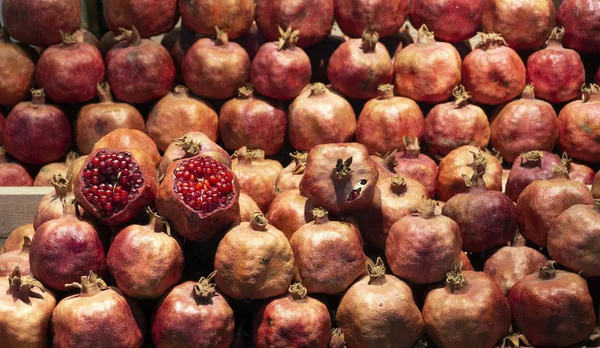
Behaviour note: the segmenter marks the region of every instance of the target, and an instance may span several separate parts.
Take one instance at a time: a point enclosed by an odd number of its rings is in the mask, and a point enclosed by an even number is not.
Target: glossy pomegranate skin
[[[436,163],[427,155],[419,153],[419,147],[416,138],[412,138],[412,142],[405,142],[405,150],[396,154],[396,165],[394,168],[394,172],[402,174],[408,178],[414,179],[422,184],[425,188],[427,193],[426,198],[433,198],[436,191],[437,185],[438,168]]]
[[[535,156],[535,159],[528,159],[522,154],[514,161],[506,184],[505,192],[507,196],[511,198],[516,203],[520,195],[525,188],[534,181],[539,180],[546,180],[552,178],[553,172],[553,168],[561,163],[561,158],[551,152],[541,151],[540,150],[541,156]]]
[[[156,165],[161,162],[161,157],[156,145],[150,137],[141,131],[134,129],[119,128],[114,130],[100,138],[96,143],[91,151],[104,148],[121,148],[142,151],[151,158],[152,162]]]
[[[270,207],[266,216],[270,223],[285,234],[288,239],[291,239],[293,235],[298,229],[313,220],[311,211],[315,208],[311,200],[301,195],[299,189],[280,192],[282,193],[277,194]]]
[[[24,243],[24,237],[26,236],[31,239],[35,232],[33,224],[27,224],[18,227],[13,230],[8,236],[5,241],[4,248],[0,249],[0,253],[8,252],[13,251],[17,251],[21,250]]]
[[[26,45],[14,43],[11,41],[5,28],[0,28],[0,69],[3,77],[0,83],[0,105],[6,105],[11,106],[25,100],[29,93],[29,89],[33,86],[35,75],[35,62],[38,56],[36,52],[30,47]],[[2,127],[0,125],[0,132]]]
[[[565,35],[564,42],[566,46],[579,52],[594,53],[600,52],[600,5],[597,1],[591,0],[564,0],[559,8],[557,15],[557,22],[565,28]]]
[[[114,0],[109,0],[103,2],[106,23],[112,32],[118,33],[120,28],[130,28],[135,25],[142,37],[150,37],[165,33],[173,29],[179,18],[177,0],[158,1],[152,0],[136,0],[132,1]]]
[[[334,0],[334,11],[336,20],[341,30],[347,35],[351,37],[360,37],[366,28],[376,32],[382,37],[390,36],[396,34],[405,21],[408,10],[409,2],[405,0],[394,0],[390,1],[382,0],[372,1],[360,0],[356,1],[350,0]]]
[[[583,99],[571,102],[561,110],[558,117],[559,143],[561,149],[565,151],[572,157],[579,160],[593,163],[600,161],[600,129],[596,126],[600,119],[600,86],[593,84],[589,87],[583,89]]]
[[[253,22],[255,14],[255,5],[253,0],[179,0],[179,8],[181,15],[183,24],[188,28],[200,34],[207,36],[214,36],[216,26],[222,30],[228,33],[230,38],[235,39],[247,33]]]
[[[200,154],[211,157],[231,168],[231,158],[227,152],[202,132],[187,132],[182,138],[176,139],[168,146],[158,167],[159,178],[162,178],[166,172],[169,165],[173,162],[177,160],[194,156]]]
[[[415,28],[419,28],[424,24],[435,33],[436,37],[447,42],[457,43],[472,38],[480,28],[483,14],[483,0],[431,0],[429,1],[410,1],[409,18],[411,23]],[[461,25],[456,25],[456,23],[461,23]]]
[[[280,163],[276,161],[265,159],[264,154],[261,150],[254,150],[243,147],[236,152],[238,156],[237,161],[233,160],[232,169],[236,175],[239,181],[241,191],[247,193],[258,205],[263,212],[268,211],[269,207],[275,196],[275,182],[278,174],[282,167]]]
[[[4,149],[0,146],[0,185],[5,187],[10,186],[33,186],[34,181],[24,167],[16,163],[7,163]]]

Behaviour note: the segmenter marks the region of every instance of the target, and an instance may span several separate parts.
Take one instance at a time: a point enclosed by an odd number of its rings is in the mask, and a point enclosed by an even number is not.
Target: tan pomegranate
[[[258,205],[262,211],[268,211],[269,207],[275,196],[275,182],[278,174],[282,167],[277,161],[266,159],[264,157],[264,152],[260,149],[251,149],[244,147],[236,151],[237,159],[233,161],[232,169],[237,177],[241,191],[249,195]]]
[[[299,187],[300,181],[305,171],[308,153],[304,151],[290,153],[290,157],[294,160],[287,166],[280,171],[277,177],[275,184],[276,195],[284,191],[298,189]]]
[[[288,239],[291,239],[293,234],[302,226],[312,221],[312,211],[315,207],[313,201],[301,195],[298,189],[284,191],[278,194],[273,201],[268,211],[267,216],[270,223],[275,227],[280,230],[286,235]]]
[[[0,254],[12,251],[16,251],[21,250],[24,243],[24,238],[28,236],[31,240],[35,232],[33,224],[25,224],[14,229],[8,236],[5,241],[4,246],[0,251]]]

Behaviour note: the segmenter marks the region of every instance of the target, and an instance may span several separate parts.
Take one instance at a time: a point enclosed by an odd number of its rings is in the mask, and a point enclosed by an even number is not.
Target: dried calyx
[[[378,90],[380,93],[380,98],[383,99],[390,99],[394,97],[394,86],[391,84],[382,84],[378,86]]]
[[[201,149],[201,144],[198,142],[194,141],[191,137],[187,136],[182,136],[184,137],[176,138],[173,142],[180,148],[185,151],[186,158],[187,157],[192,157],[198,155]]]
[[[60,199],[62,200],[66,198],[68,193],[69,185],[69,179],[65,178],[62,174],[58,173],[60,174],[54,174],[51,179],[50,183],[54,187],[55,191],[55,196]]]
[[[457,108],[463,107],[468,105],[469,101],[472,97],[470,93],[468,93],[463,85],[458,85],[460,86],[455,87],[452,93],[455,100],[454,101],[454,106]]]
[[[307,294],[307,290],[302,284],[298,282],[299,283],[295,283],[290,286],[288,292],[292,299],[297,300],[303,300],[305,299]]]
[[[319,208],[314,208],[311,212],[313,219],[315,222],[315,224],[323,224],[328,222],[329,221],[328,216],[328,212],[325,208],[317,207]]]
[[[403,136],[403,141],[405,149],[404,152],[404,158],[406,158],[415,159],[419,157],[420,151],[419,141],[417,137]]]
[[[446,274],[446,283],[449,287],[451,292],[454,292],[462,288],[466,285],[466,279],[461,271],[462,265],[462,261],[453,266],[451,270]]]
[[[434,33],[435,32],[430,31],[427,26],[424,23],[419,29],[418,31],[417,44],[427,44],[433,42],[435,42]]]
[[[66,45],[71,45],[77,43],[77,39],[75,35],[70,33],[65,32],[61,30],[60,29],[60,33],[62,38],[62,43]]]
[[[110,86],[108,82],[104,82],[102,83],[98,83],[96,84],[96,88],[97,94],[101,103],[108,103],[113,102],[112,96],[110,90]]]
[[[527,241],[526,240],[522,235],[521,233],[517,232],[516,232],[511,242],[511,245],[512,247],[525,246]]]
[[[266,231],[266,228],[268,224],[268,221],[266,217],[260,212],[256,212],[252,214],[252,216],[250,222],[251,227],[256,231]]]
[[[236,151],[231,157],[233,159],[237,158],[240,163],[251,163],[252,160],[261,160],[265,158],[265,154],[264,150],[260,149],[251,149],[246,147],[242,147],[242,148]]]
[[[248,99],[253,97],[254,93],[254,87],[251,83],[247,82],[242,86],[238,89],[238,98],[243,99]]]
[[[510,334],[503,338],[502,341],[500,348],[514,348],[527,347],[531,347],[531,345],[527,339],[523,334],[519,333],[510,333]]]
[[[415,216],[419,216],[423,218],[431,218],[435,216],[435,211],[438,203],[433,200],[429,200],[423,199],[423,200],[419,206],[415,208],[411,208],[411,213]]]
[[[75,288],[80,289],[80,296],[85,297],[93,296],[103,290],[109,289],[108,288],[107,284],[92,271],[91,270],[88,276],[82,276],[80,283],[75,282],[70,284],[65,284],[66,287],[71,288]]]
[[[523,93],[522,94],[522,99],[535,99],[535,97],[534,86],[531,84],[527,84],[524,89]]]
[[[473,163],[469,165],[474,171],[477,175],[479,175],[483,176],[485,173],[486,168],[487,164],[487,158],[480,151],[476,152],[470,151],[474,158],[474,159]]]
[[[220,46],[227,46],[228,42],[229,42],[228,35],[226,32],[215,26],[216,36],[215,45]]]
[[[320,82],[318,82],[311,85],[311,92],[310,96],[315,96],[322,95],[327,89],[326,85]]]
[[[584,84],[581,89],[582,93],[582,99],[585,104],[585,102],[594,101],[600,101],[600,87],[596,84],[593,83],[588,85]]]
[[[215,285],[213,282],[213,280],[217,272],[218,271],[214,271],[207,276],[209,277],[201,277],[198,282],[194,286],[194,295],[199,299],[204,301],[208,300],[215,295],[216,291]]]
[[[481,37],[481,41],[476,48],[480,48],[485,50],[496,47],[503,46],[507,46],[507,44],[505,40],[500,33],[486,33],[480,32],[478,33]]]
[[[14,268],[12,272],[7,276],[8,278],[10,290],[14,295],[24,295],[20,296],[23,301],[28,296],[31,290],[35,287],[39,289],[43,292],[45,292],[45,289],[42,283],[40,282],[32,276],[28,275],[22,276],[20,269],[20,265],[17,264]]]
[[[375,51],[377,43],[378,43],[379,39],[379,35],[377,32],[373,32],[367,29],[363,30],[362,39],[361,49],[362,49],[364,53],[371,53]]]
[[[391,191],[398,195],[403,193],[406,192],[407,186],[407,182],[406,178],[403,174],[399,173],[397,173],[392,177],[391,182]]]
[[[283,30],[280,26],[279,29],[280,36],[278,44],[278,51],[284,50],[295,47],[299,39],[300,31],[295,29],[293,32],[291,27],[288,27],[287,30]]]
[[[146,211],[149,217],[149,226],[153,227],[154,232],[161,233],[165,233],[170,236],[172,235],[170,225],[166,218],[153,211],[148,205]]]
[[[556,262],[551,260],[548,260],[545,265],[541,265],[539,268],[538,277],[542,279],[551,279],[555,277],[556,276],[556,272],[555,266]]]
[[[141,43],[141,38],[139,33],[135,26],[132,26],[131,30],[128,30],[124,28],[119,28],[121,35],[115,37],[114,40],[118,42],[123,40],[127,41],[129,45],[140,45]]]
[[[470,177],[466,174],[462,174],[462,177],[467,187],[472,188],[478,187],[481,188],[485,188],[486,186],[483,176],[485,172],[485,166],[482,172],[474,171],[472,175]]]
[[[386,270],[385,266],[381,257],[378,257],[375,264],[374,265],[372,261],[368,259],[367,258],[366,267],[367,273],[370,278],[370,281],[374,281],[380,279],[384,279],[385,274]]]
[[[31,103],[35,106],[36,105],[41,105],[45,104],[46,99],[45,101],[46,94],[45,96],[45,91],[42,87],[42,89],[31,89],[32,99]]]
[[[555,27],[552,32],[549,38],[548,46],[558,45],[562,46],[563,37],[565,32],[564,27]]]
[[[306,167],[308,152],[304,151],[296,151],[298,152],[290,153],[290,157],[292,157],[295,162],[296,166],[292,172],[295,176],[296,175],[304,174]]]
[[[341,158],[338,158],[335,166],[333,170],[333,174],[336,179],[342,179],[353,173],[353,171],[351,167],[353,159],[354,158],[350,157],[345,160]]]
[[[541,167],[542,160],[544,155],[542,151],[537,151],[533,150],[535,151],[530,151],[525,153],[521,153],[520,156],[522,160],[520,165],[523,167],[531,168],[536,167]]]
[[[556,165],[553,169],[553,179],[569,179],[569,168],[571,160],[566,153],[567,152],[564,152],[561,158],[561,164]]]

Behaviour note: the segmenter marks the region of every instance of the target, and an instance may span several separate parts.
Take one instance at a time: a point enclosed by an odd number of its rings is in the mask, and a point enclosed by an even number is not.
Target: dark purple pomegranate
[[[557,15],[557,22],[565,28],[565,33],[564,42],[566,46],[578,51],[588,53],[596,53],[600,52],[600,3],[595,0],[564,0],[559,8]]]
[[[130,28],[134,25],[138,30],[141,37],[150,37],[165,33],[173,29],[179,18],[178,7],[177,8],[178,0],[164,0],[160,1],[152,0],[103,0],[104,12],[104,16],[107,24],[111,31],[118,33],[120,28]]]
[[[552,153],[544,151],[531,151],[526,153],[522,153],[513,163],[509,176],[506,183],[505,194],[516,203],[522,191],[532,182],[538,180],[546,180],[552,178],[553,174],[553,168],[561,163],[561,158]]]

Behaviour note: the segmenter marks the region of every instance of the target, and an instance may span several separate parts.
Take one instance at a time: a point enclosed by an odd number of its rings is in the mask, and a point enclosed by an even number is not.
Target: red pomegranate
[[[506,183],[505,194],[516,203],[520,195],[525,188],[534,181],[539,180],[547,180],[552,178],[553,174],[553,168],[561,163],[561,158],[552,153],[544,151],[532,151],[520,154],[513,163],[509,176]]]
[[[596,319],[592,302],[585,279],[576,274],[554,269],[555,261],[548,261],[545,266],[539,267],[539,272],[526,276],[514,285],[509,293],[508,300],[510,304],[514,329],[524,334],[533,346],[557,346],[564,347],[572,345],[587,338],[594,328]]]
[[[511,321],[511,313],[509,305],[500,288],[488,275],[482,272],[462,271],[455,269],[447,274],[445,286],[433,290],[428,293],[422,310],[425,327],[428,333],[428,338],[439,347],[459,347],[470,348],[493,347],[500,339],[508,334]]]
[[[592,185],[594,179],[595,173],[591,168],[585,165],[572,162],[570,162],[569,167],[569,178],[574,181],[578,181],[586,185]]]
[[[231,167],[231,158],[227,152],[203,133],[199,132],[188,132],[183,137],[175,139],[167,148],[158,168],[159,178],[163,178],[169,165],[173,162],[180,159],[192,157],[201,154],[211,157],[220,162],[228,167]]]
[[[422,113],[418,105],[412,100],[408,98],[394,96],[393,86],[390,84],[385,84],[378,87],[381,95],[377,98],[368,101],[364,106],[357,121],[356,134],[356,141],[366,146],[370,154],[384,154],[397,149],[404,149],[404,144],[402,138],[405,136],[422,138],[424,134],[424,125],[425,121]]]
[[[416,42],[404,48],[395,55],[394,63],[395,76],[394,80],[395,90],[399,94],[421,102],[438,103],[446,100],[452,96],[453,89],[460,84],[462,63],[460,54],[451,44],[443,42],[436,42],[433,32],[429,31],[426,25],[422,25],[418,32],[418,38]],[[438,73],[443,70],[443,74]]]
[[[263,149],[266,155],[274,155],[280,152],[284,144],[288,121],[286,112],[281,103],[272,102],[255,95],[253,86],[248,83],[238,89],[238,96],[226,102],[221,108],[219,118],[219,129],[224,146],[230,150],[236,150],[244,146]]]
[[[234,42],[229,42],[228,34],[216,27],[217,32],[216,39],[202,38],[195,42],[187,52],[181,64],[181,74],[187,86],[196,94],[203,97],[213,99],[224,99],[234,96],[238,88],[244,84],[248,79],[251,64],[249,56],[241,46]]]
[[[13,43],[10,38],[6,29],[0,26],[0,69],[3,73],[0,82],[0,105],[5,105],[12,106],[26,99],[29,94],[29,90],[32,86],[34,82],[35,72],[35,63],[38,54],[29,46],[22,44]]]
[[[264,38],[257,25],[254,21],[248,32],[244,35],[240,37],[235,40],[239,45],[243,47],[248,54],[251,61],[253,60],[261,46],[266,42]]]
[[[56,307],[52,316],[52,322],[53,346],[60,347],[92,346],[94,347],[137,348],[143,345],[145,330],[145,321],[140,309],[136,303],[124,296],[118,288],[109,286],[93,272],[89,272],[89,276],[81,276],[81,283],[74,282],[66,285],[70,288],[80,289],[80,293],[64,298]],[[98,328],[112,328],[109,330],[102,330]]]
[[[398,152],[395,159],[396,163],[394,170],[396,173],[400,173],[407,177],[418,181],[427,189],[427,198],[433,198],[436,190],[438,170],[437,165],[431,158],[426,155],[420,153],[418,138],[404,136],[403,139],[404,146],[404,151]]]
[[[256,17],[256,22],[260,30],[267,40],[273,41],[278,39],[279,36],[278,27],[286,28],[291,27],[300,31],[302,35],[298,41],[298,46],[304,48],[315,44],[322,41],[330,34],[334,21],[334,0],[305,0],[301,1],[285,0],[257,0]]]
[[[289,240],[298,229],[312,220],[312,211],[315,207],[313,202],[307,198],[301,195],[298,189],[282,191],[274,199],[270,206],[266,216],[270,224],[284,233]]]
[[[34,182],[30,175],[24,167],[16,163],[9,163],[6,158],[6,152],[4,148],[0,146],[0,187],[15,186],[33,186]]]
[[[253,213],[260,212],[262,213],[256,202],[248,195],[246,193],[240,192],[239,199],[240,210],[239,215],[237,221],[241,222],[244,221],[251,221]]]
[[[258,92],[263,95],[274,99],[284,101],[292,99],[299,95],[303,88],[310,82],[311,74],[311,68],[310,59],[302,49],[296,46],[300,32],[289,27],[284,31],[280,26],[279,31],[281,35],[278,42],[268,42],[261,46],[252,63],[250,73],[250,80]]]
[[[255,14],[255,4],[253,0],[179,0],[179,9],[181,14],[183,25],[192,30],[206,36],[211,36],[215,35],[216,27],[228,33],[230,38],[237,38],[245,34],[250,28],[253,22]]]
[[[324,144],[315,146],[309,153],[305,173],[300,183],[300,190],[303,195],[313,200],[317,206],[323,207],[333,214],[342,214],[362,211],[371,205],[374,197],[376,184],[379,176],[378,172],[365,147],[357,143]]]
[[[28,224],[17,227],[13,230],[8,236],[5,241],[4,246],[0,251],[0,254],[12,251],[17,251],[21,250],[24,243],[24,238],[27,237],[32,238],[35,232],[33,224]]]
[[[75,160],[76,161],[80,156],[75,152],[70,152],[66,157],[65,162],[58,162],[50,163],[41,167],[38,173],[35,177],[34,182],[34,186],[52,186],[52,179],[55,175],[59,174],[66,178],[68,173],[68,170]]]
[[[37,207],[33,223],[34,229],[36,230],[45,222],[63,217],[65,213],[70,214],[74,214],[74,207],[71,205],[74,200],[74,194],[69,188],[69,182],[71,181],[60,174],[58,174],[53,176],[51,183],[54,188],[54,192],[51,192],[42,197]],[[79,211],[83,214],[83,209]]]
[[[18,250],[7,252],[0,254],[0,277],[6,277],[10,275],[17,266],[20,269],[21,275],[25,276],[27,275],[31,276],[29,257],[30,244],[31,240],[29,236],[24,236],[24,241],[21,250]]]
[[[447,201],[454,195],[467,191],[463,176],[472,177],[476,171],[484,172],[483,178],[487,189],[502,192],[502,174],[503,170],[500,162],[496,157],[473,146],[466,145],[458,148],[452,151],[441,160],[438,170],[438,180],[437,193],[440,200]]]
[[[385,267],[381,258],[377,258],[377,264],[367,261],[367,275],[350,287],[342,298],[336,314],[336,321],[342,332],[346,343],[352,347],[387,347],[410,348],[416,344],[424,332],[424,323],[420,312],[413,298],[413,293],[407,284],[394,276],[385,274]]]
[[[180,345],[187,345],[200,348],[229,348],[234,338],[234,330],[235,322],[234,313],[227,300],[212,282],[215,272],[206,277],[201,277],[198,282],[188,281],[174,287],[159,303],[152,319],[152,341],[158,347],[168,347]]]
[[[520,100],[516,100],[509,103],[494,117],[491,123],[491,144],[503,157],[507,162],[512,163],[522,153],[537,150],[551,152],[555,146],[558,139],[557,116],[552,105],[544,101],[535,98],[534,89],[533,85],[527,85]]]
[[[594,178],[593,184],[592,185],[592,189],[593,197],[597,199],[600,199],[600,171],[599,171]]]
[[[175,73],[174,64],[167,50],[157,42],[147,39],[142,39],[134,25],[130,30],[122,29],[120,36],[114,40],[124,40],[109,50],[105,57],[107,78],[117,99],[128,103],[139,104],[158,99],[168,94],[174,83]]]
[[[411,1],[409,11],[410,22],[414,27],[419,28],[424,24],[433,31],[438,39],[449,42],[458,43],[469,39],[476,35],[480,28],[483,14],[483,0],[431,0],[427,1]]]
[[[287,166],[280,171],[277,177],[275,184],[276,195],[284,191],[291,190],[299,189],[300,182],[305,171],[308,152],[302,151],[298,152],[290,153],[290,157],[294,160]]]
[[[379,173],[379,178],[382,179],[386,177],[390,177],[395,175],[394,168],[397,164],[396,157],[397,151],[396,149],[390,152],[382,154],[371,155],[370,157]]]
[[[19,266],[16,266],[7,277],[0,277],[0,325],[3,329],[0,333],[0,341],[7,347],[46,347],[50,345],[51,338],[50,333],[50,319],[56,304],[56,300],[53,294],[45,289],[41,283],[31,276],[21,274]]]
[[[142,152],[149,156],[154,164],[158,165],[161,160],[160,154],[153,140],[147,135],[141,131],[134,129],[120,128],[112,131],[105,135],[96,142],[92,151],[104,148],[121,148],[135,150]]]
[[[174,139],[180,138],[189,132],[202,132],[213,141],[218,140],[218,115],[208,102],[190,95],[186,87],[180,85],[174,88],[174,92],[170,93],[161,99],[154,107],[148,116],[146,123],[146,133],[153,139],[157,146],[161,151],[165,151]]]
[[[167,49],[171,56],[176,69],[176,78],[179,80],[181,76],[181,64],[187,52],[194,43],[202,37],[202,35],[198,34],[183,26],[179,26],[163,36],[160,44]]]
[[[158,1],[150,0],[134,0],[132,1],[114,0],[103,1],[105,21],[112,32],[118,33],[120,28],[130,28],[134,25],[138,30],[141,37],[150,37],[162,34],[172,30],[179,18],[177,0]]]
[[[53,162],[65,156],[68,152],[71,140],[71,128],[68,120],[62,110],[55,106],[45,103],[45,94],[43,89],[32,90],[32,102],[21,102],[14,107],[6,119],[5,126],[2,132],[2,143],[7,152],[12,156],[25,163],[39,165]]]
[[[111,31],[110,31],[105,34],[102,37],[100,41],[99,47],[98,47],[103,56],[104,57],[105,57],[108,51],[118,44],[123,41],[120,35],[116,34]]]
[[[200,152],[196,156],[173,161],[168,167],[157,198],[157,206],[159,214],[163,216],[171,222],[175,231],[184,238],[196,241],[204,241],[220,233],[234,223],[239,214],[239,193],[240,189],[237,178],[231,169],[214,158]]]
[[[30,1],[18,0],[8,0],[2,2],[2,17],[5,28],[14,39],[23,43],[43,47],[47,47],[53,44],[58,44],[61,40],[61,31],[71,33],[79,29],[81,22],[81,2],[77,0],[63,0],[59,1],[53,0]]]
[[[296,283],[290,286],[288,295],[276,298],[263,305],[255,312],[252,324],[252,337],[257,348],[280,347],[327,347],[330,339],[331,321],[328,309],[325,304],[307,295],[307,289],[300,283]]]
[[[331,333],[331,337],[329,343],[329,348],[346,348],[346,346],[344,336],[340,328],[332,328]]]
[[[367,29],[376,32],[382,37],[391,36],[398,33],[405,21],[409,5],[407,0],[391,0],[393,1],[379,0],[375,1],[361,0],[356,1],[350,0],[334,0],[334,11],[336,20],[341,30],[347,35],[351,37],[361,37],[362,33]]]
[[[425,119],[425,134],[424,138],[428,149],[428,153],[435,157],[443,157],[455,149],[464,145],[471,145],[483,149],[488,146],[490,138],[490,125],[486,114],[481,108],[473,104],[469,104],[472,95],[465,90],[464,86],[460,85],[453,90],[453,94],[455,99],[453,102],[441,103],[432,108]]]
[[[396,275],[408,281],[418,284],[430,284],[443,280],[446,274],[454,264],[459,263],[462,241],[458,224],[449,218],[435,213],[436,204],[433,200],[422,201],[420,206],[413,211],[418,211],[418,215],[414,216],[408,215],[400,219],[390,228],[386,243],[386,255],[391,271]]]
[[[357,126],[355,113],[350,103],[338,94],[328,88],[322,83],[316,83],[306,87],[288,108],[288,137],[291,144],[296,150],[310,151],[315,145],[340,142],[348,142],[352,140]]]
[[[243,147],[236,152],[238,160],[233,162],[232,169],[238,179],[241,191],[249,195],[258,205],[262,211],[267,212],[269,207],[275,196],[275,182],[278,174],[282,167],[277,161],[264,159],[264,152],[260,149],[250,149]]]
[[[389,53],[383,44],[379,42],[379,37],[378,33],[365,30],[361,38],[357,39],[350,39],[339,46],[330,58],[326,73],[334,88],[350,98],[355,99],[365,100],[377,97],[379,93],[378,88],[380,84],[387,84],[391,82],[394,74],[394,68]]]
[[[596,53],[600,52],[600,4],[594,0],[564,0],[561,5],[558,11],[557,18],[558,23],[565,28],[565,34],[564,41],[567,46],[580,52],[592,53]]]
[[[85,29],[81,28],[76,31],[73,34],[78,42],[84,42],[92,45],[98,48],[100,44],[100,42],[96,36],[96,35]]]
[[[250,222],[243,222],[229,230],[219,244],[216,253],[214,264],[214,268],[217,273],[215,279],[217,287],[225,294],[235,299],[263,299],[284,294],[290,286],[293,277],[294,257],[291,246],[286,237],[281,231],[268,224],[268,220],[260,213],[255,213]]]
[[[500,34],[492,33],[487,34],[481,34],[481,41],[475,49],[465,57],[463,64],[462,77],[465,88],[472,94],[472,98],[475,102],[484,104],[495,105],[505,103],[516,97],[524,90],[526,83],[526,70],[522,60],[516,52],[511,48],[506,46],[506,42]]]
[[[597,126],[600,121],[600,85],[593,84],[582,87],[583,100],[574,101],[570,103],[562,109],[558,117],[559,143],[560,147],[572,157],[581,161],[594,162],[600,162],[600,127]]]

